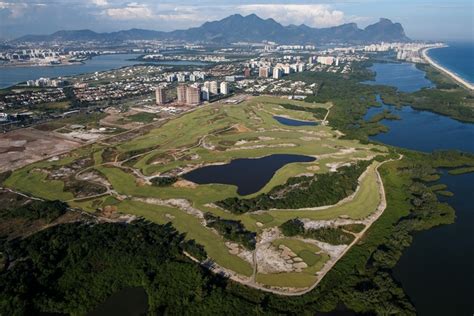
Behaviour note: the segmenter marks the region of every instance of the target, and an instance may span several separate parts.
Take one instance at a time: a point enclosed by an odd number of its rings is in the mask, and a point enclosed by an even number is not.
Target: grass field
[[[182,172],[208,164],[225,163],[237,158],[254,158],[277,154],[295,154],[316,157],[315,161],[307,163],[291,163],[280,168],[260,191],[242,198],[250,198],[269,191],[276,186],[285,184],[289,178],[301,175],[311,175],[330,172],[334,165],[354,162],[358,159],[369,159],[388,152],[385,147],[371,144],[362,144],[356,141],[341,139],[339,134],[329,126],[288,126],[278,123],[272,116],[277,115],[303,120],[316,121],[312,113],[283,108],[280,104],[292,104],[301,106],[328,109],[330,104],[309,103],[269,97],[256,97],[238,105],[213,105],[205,106],[170,120],[163,125],[135,138],[113,145],[117,156],[132,158],[128,163],[121,161],[105,163],[102,154],[106,147],[98,144],[72,152],[55,161],[43,161],[15,171],[4,183],[8,187],[42,198],[70,201],[70,205],[91,212],[107,205],[117,206],[119,212],[136,215],[158,223],[172,222],[178,230],[205,247],[208,256],[220,266],[246,276],[252,275],[252,263],[230,253],[222,236],[205,226],[198,217],[189,214],[181,209],[138,202],[133,198],[184,199],[201,212],[210,212],[224,219],[239,221],[250,231],[260,234],[293,218],[304,218],[314,220],[329,220],[344,215],[352,219],[363,219],[375,211],[380,203],[379,188],[376,171],[379,162],[373,162],[361,180],[359,189],[352,200],[338,205],[316,210],[270,210],[238,215],[216,207],[212,203],[231,197],[238,197],[236,186],[219,184],[156,187],[148,183],[149,176],[156,176],[166,172]],[[315,245],[295,239],[275,239],[274,245],[284,244],[301,257],[309,267],[300,272],[265,274],[258,273],[255,281],[268,285],[288,287],[308,287],[316,281],[315,273],[323,267],[330,256]],[[47,180],[47,173],[52,166],[68,169],[74,162],[83,157],[91,157],[92,163],[86,171],[98,171],[112,190],[112,195],[98,196],[83,200],[74,200],[72,193],[64,191],[65,183],[60,180]],[[92,115],[90,122],[83,116],[60,120],[44,127],[51,129],[69,124],[76,123],[94,126],[102,114]],[[136,114],[135,120],[147,122],[153,117]]]

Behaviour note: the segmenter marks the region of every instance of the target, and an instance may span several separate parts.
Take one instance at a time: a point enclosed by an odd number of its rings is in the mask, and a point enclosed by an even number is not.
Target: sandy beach
[[[442,48],[440,47],[430,47],[422,49],[422,50],[421,54],[423,58],[424,59],[430,64],[434,67],[443,72],[460,84],[466,88],[472,91],[474,91],[474,85],[467,81],[451,71],[437,63],[431,58],[428,56],[427,52],[431,49]]]

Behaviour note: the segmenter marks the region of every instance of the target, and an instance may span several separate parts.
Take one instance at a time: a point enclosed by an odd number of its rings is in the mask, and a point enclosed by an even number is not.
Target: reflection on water
[[[308,156],[285,154],[275,154],[266,157],[254,159],[236,159],[225,165],[215,165],[203,167],[192,171],[182,176],[187,180],[200,184],[210,184],[214,183],[234,185],[238,187],[237,193],[241,195],[247,195],[257,192],[267,184],[273,176],[275,172],[288,163],[303,162],[310,162],[316,159]]]

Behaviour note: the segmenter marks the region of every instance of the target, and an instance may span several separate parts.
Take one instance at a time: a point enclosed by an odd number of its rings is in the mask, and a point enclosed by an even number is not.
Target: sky
[[[236,13],[244,15],[254,13],[263,18],[272,18],[284,25],[295,24],[304,24],[314,27],[327,27],[355,21],[361,28],[376,22],[381,16],[403,25],[408,36],[418,40],[474,40],[474,0],[466,0],[320,0],[307,1],[301,0],[286,1],[276,0],[261,1],[211,0],[178,1],[162,0],[136,0],[132,1],[114,0],[0,0],[0,39],[9,39],[28,34],[48,34],[60,30],[89,29],[99,32],[107,32],[133,28],[140,28],[167,31],[197,26],[207,21],[217,20]]]

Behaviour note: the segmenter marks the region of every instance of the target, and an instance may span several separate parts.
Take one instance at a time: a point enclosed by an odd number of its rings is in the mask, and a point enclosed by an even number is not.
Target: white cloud
[[[17,18],[22,16],[28,7],[29,6],[25,3],[18,3],[4,2],[0,1],[0,10],[5,10],[9,13],[7,17],[13,18]]]
[[[102,6],[107,6],[109,5],[108,0],[89,0],[90,3],[97,6],[104,7]]]
[[[141,19],[146,20],[150,19],[155,18],[153,11],[145,5],[141,5],[135,2],[133,3],[129,3],[126,7],[120,8],[110,8],[105,10],[104,13],[109,17],[116,20],[134,20]]]
[[[329,5],[321,4],[252,4],[248,5],[241,5],[237,7],[238,11],[244,14],[254,13],[263,18],[272,18],[283,24],[307,24],[308,26],[319,27],[326,27],[339,25],[345,22],[344,12],[337,10],[333,10]]]

